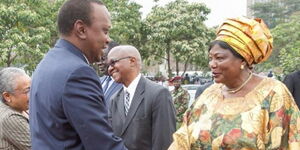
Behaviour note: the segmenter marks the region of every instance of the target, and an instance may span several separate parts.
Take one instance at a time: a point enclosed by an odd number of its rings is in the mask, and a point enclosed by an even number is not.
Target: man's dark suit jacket
[[[61,39],[56,44],[54,48],[50,50],[44,58],[39,64],[33,75],[30,93],[30,127],[32,142],[32,146],[33,150],[119,150],[124,148],[121,139],[114,136],[112,129],[108,122],[107,110],[103,98],[102,90],[99,78],[93,68],[89,66],[85,58],[78,48],[67,41]]]
[[[205,84],[198,87],[195,94],[195,101],[204,91],[204,90],[214,83],[212,80],[211,82],[209,82]]]
[[[109,106],[111,96],[113,95],[123,87],[123,85],[114,81],[110,81],[113,82],[107,89],[103,89],[104,96],[105,100],[107,106]],[[108,76],[105,75],[100,78],[100,79],[102,87],[104,86],[102,85],[108,84],[107,81],[108,81],[107,79],[112,77]]]
[[[293,96],[299,108],[300,108],[300,71],[295,71],[297,72],[294,72],[286,76],[283,82],[284,82],[285,86],[286,85]]]
[[[122,137],[125,143],[126,147],[130,150],[167,150],[172,141],[172,135],[175,130],[175,111],[172,100],[171,96],[168,90],[162,86],[151,81],[141,76],[140,81],[139,81],[133,98],[127,116],[125,116],[124,107],[124,89],[120,90],[117,94],[112,97],[111,102],[109,116],[111,120],[114,133],[118,136]]]

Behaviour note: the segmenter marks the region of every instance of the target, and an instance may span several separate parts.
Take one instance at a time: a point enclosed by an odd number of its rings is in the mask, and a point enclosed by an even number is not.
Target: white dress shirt
[[[128,87],[125,87],[123,84],[124,89],[124,93],[127,92],[125,91],[129,92],[130,96],[129,105],[130,106],[136,90],[136,88],[141,77],[141,76],[140,72],[137,77],[132,81]],[[126,95],[124,94],[124,102],[125,104],[125,97]]]

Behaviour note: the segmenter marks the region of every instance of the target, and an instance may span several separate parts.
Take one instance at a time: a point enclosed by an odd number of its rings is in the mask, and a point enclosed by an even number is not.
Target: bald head
[[[141,62],[142,62],[140,53],[139,52],[134,46],[128,45],[119,45],[121,46],[117,46],[112,49],[111,50],[108,55],[109,58],[109,55],[113,55],[118,54],[119,57],[123,57],[128,56],[134,57],[137,61],[137,65],[139,66],[139,69],[141,69]]]
[[[116,82],[121,83],[127,87],[128,87],[133,80],[140,74],[141,66],[141,61],[142,63],[141,57],[139,52],[135,47],[128,45],[120,45],[122,46],[117,46],[112,49],[111,50],[108,54],[108,66],[109,64],[108,70],[108,74],[112,76]]]

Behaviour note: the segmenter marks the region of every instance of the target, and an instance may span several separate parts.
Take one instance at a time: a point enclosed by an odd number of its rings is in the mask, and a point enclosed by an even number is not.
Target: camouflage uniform
[[[171,91],[172,96],[174,101],[174,105],[176,110],[176,128],[178,129],[180,126],[182,122],[182,118],[186,110],[187,110],[190,97],[189,93],[186,91],[188,90],[186,90],[181,87],[180,86],[177,90],[173,89],[175,90]]]

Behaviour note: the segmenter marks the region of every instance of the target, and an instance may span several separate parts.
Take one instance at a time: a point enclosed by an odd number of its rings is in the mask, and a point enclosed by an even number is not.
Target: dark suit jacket
[[[204,90],[214,83],[214,82],[211,81],[211,82],[205,84],[198,87],[195,94],[195,99],[197,99],[204,91]]]
[[[111,82],[113,82],[107,89],[103,89],[103,90],[105,101],[107,105],[108,107],[109,105],[111,96],[113,95],[123,87],[123,85],[114,81]],[[100,79],[102,87],[103,87],[104,83],[108,81],[107,78],[111,78],[112,77],[108,76],[105,75],[100,78]]]
[[[103,98],[102,90],[99,78],[93,68],[89,66],[80,50],[67,41],[61,39],[56,44],[54,48],[50,50],[44,58],[39,64],[33,75],[30,93],[30,127],[32,142],[32,150],[115,150],[124,149],[121,139],[114,136],[112,129],[108,122],[107,110]]]
[[[284,84],[286,85],[293,96],[299,108],[300,108],[300,71],[295,71],[297,72],[294,72],[286,76],[284,80]]]
[[[127,115],[125,118],[124,107],[124,89],[120,90],[111,100],[110,111],[109,115],[111,119],[113,130],[115,134],[122,137],[125,143],[126,147],[130,150],[167,150],[172,141],[172,135],[175,130],[175,111],[172,100],[171,96],[168,90],[162,86],[151,81],[143,77],[142,76],[138,84]]]

